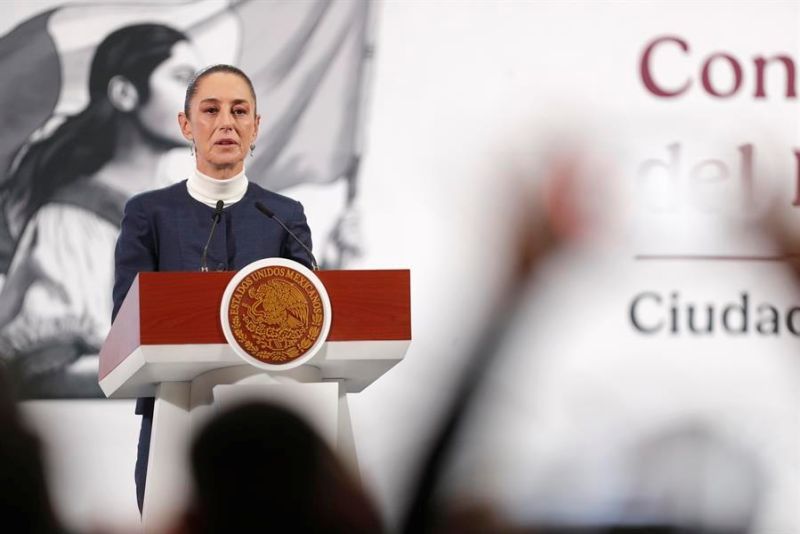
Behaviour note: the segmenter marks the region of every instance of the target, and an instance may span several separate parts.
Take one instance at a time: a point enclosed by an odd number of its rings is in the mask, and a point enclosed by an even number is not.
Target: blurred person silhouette
[[[21,419],[14,394],[14,389],[4,366],[0,364],[0,437],[0,507],[0,515],[3,531],[19,533],[61,533],[65,532],[56,518],[49,495],[42,458],[42,448],[40,440],[26,426]]]
[[[189,533],[260,532],[378,533],[383,530],[380,518],[371,500],[319,435],[304,421],[286,408],[259,402],[250,402],[221,413],[203,428],[194,440],[191,450],[191,469],[195,484],[194,499],[177,531]]]
[[[490,504],[481,502],[469,503],[464,506],[448,501],[441,494],[448,465],[458,446],[458,442],[474,409],[473,404],[480,395],[487,372],[492,366],[511,327],[524,304],[527,287],[538,268],[550,258],[563,250],[567,244],[580,238],[586,226],[583,215],[571,201],[575,178],[576,159],[572,153],[558,152],[545,171],[546,194],[540,196],[517,180],[508,216],[512,230],[506,237],[511,244],[511,258],[496,302],[487,304],[493,311],[471,351],[466,355],[463,369],[457,380],[456,387],[439,426],[434,432],[428,453],[422,458],[410,493],[400,529],[403,533],[442,532],[518,532],[519,528],[507,522]]]
[[[574,415],[567,390],[552,387],[544,380],[555,369],[544,358],[559,360],[567,355],[570,333],[554,339],[535,339],[529,334],[536,328],[537,335],[563,318],[552,312],[568,293],[578,294],[589,285],[601,283],[611,287],[609,274],[620,276],[613,261],[602,265],[603,238],[598,229],[615,221],[598,221],[609,213],[612,202],[592,188],[602,182],[603,173],[586,173],[585,168],[602,168],[586,161],[586,153],[558,150],[539,168],[542,188],[527,196],[515,190],[518,217],[508,217],[509,235],[517,241],[511,248],[508,275],[480,337],[464,360],[463,369],[442,420],[434,432],[427,455],[422,458],[400,528],[405,533],[440,532],[634,533],[745,533],[758,503],[758,466],[754,460],[715,434],[692,427],[674,429],[630,449],[614,449],[629,461],[593,472],[580,451],[614,448],[631,429],[595,433],[606,421],[602,396],[579,406],[588,421],[562,420],[544,411],[545,394],[553,399],[547,409],[564,409],[567,418]],[[742,509],[720,521],[695,521],[674,507],[694,497],[725,497],[726,491]],[[599,513],[580,492],[582,488],[568,479],[576,474],[590,478],[591,488],[614,502]],[[615,508],[619,480],[630,474],[618,468],[632,465],[634,483],[626,487],[629,509]],[[546,441],[546,434],[557,428],[574,441]],[[700,504],[689,512],[717,514],[719,498],[706,509]],[[594,344],[587,360],[596,364],[601,344]],[[580,380],[587,370],[570,368],[563,372]],[[701,485],[717,483],[730,484],[718,493]],[[564,515],[552,513],[553,502],[564,503]],[[623,382],[612,380],[612,389],[625,390]],[[688,461],[680,470],[671,468],[674,461]],[[607,372],[604,365],[594,365],[600,375]],[[530,392],[531,383],[547,393]],[[565,276],[572,286],[558,286]],[[623,349],[617,345],[608,351],[612,354]],[[578,286],[576,276],[587,276]],[[692,473],[706,468],[708,473]]]
[[[102,396],[97,383],[96,355],[109,329],[112,306],[110,296],[114,273],[113,253],[125,201],[134,194],[154,187],[159,159],[168,150],[186,144],[179,129],[174,126],[173,110],[181,108],[186,84],[200,65],[198,56],[185,34],[161,24],[136,24],[112,32],[99,44],[92,61],[89,79],[89,104],[79,113],[66,119],[52,134],[23,148],[0,192],[1,209],[16,244],[7,277],[0,294],[0,358],[12,366],[20,379],[21,394],[27,397]]]

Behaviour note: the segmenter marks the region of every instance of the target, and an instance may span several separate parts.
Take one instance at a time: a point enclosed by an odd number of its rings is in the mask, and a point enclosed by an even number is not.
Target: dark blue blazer
[[[214,209],[189,196],[185,180],[172,186],[134,196],[126,204],[115,252],[115,281],[113,291],[113,321],[136,275],[140,272],[169,271],[200,271],[202,251],[211,230]],[[256,260],[269,257],[282,257],[294,260],[310,267],[311,263],[308,255],[277,222],[268,218],[255,208],[255,202],[260,201],[273,211],[310,249],[312,245],[311,236],[302,205],[295,200],[266,190],[251,182],[243,198],[234,204],[225,208],[208,249],[207,264],[210,271],[237,270]],[[152,410],[152,402],[137,404],[137,413]]]

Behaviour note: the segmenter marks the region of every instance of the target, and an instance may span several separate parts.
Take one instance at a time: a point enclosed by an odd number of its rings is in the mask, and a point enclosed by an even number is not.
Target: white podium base
[[[246,401],[261,400],[275,403],[291,409],[311,425],[339,456],[355,476],[359,475],[357,459],[345,387],[341,380],[325,381],[317,368],[305,366],[278,375],[266,373],[247,364],[209,371],[188,382],[170,382],[159,385],[157,389],[142,521],[145,533],[159,532],[169,527],[186,506],[191,494],[191,479],[189,469],[189,446],[193,437],[208,419],[220,411]]]

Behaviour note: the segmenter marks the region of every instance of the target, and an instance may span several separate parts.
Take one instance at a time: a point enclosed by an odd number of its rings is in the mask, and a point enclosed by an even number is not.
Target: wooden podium
[[[288,371],[266,372],[246,363],[227,344],[220,321],[220,304],[226,287],[235,272],[202,273],[194,272],[140,273],[133,282],[100,353],[99,385],[109,398],[156,397],[143,519],[145,531],[161,529],[184,503],[190,487],[187,466],[187,447],[194,430],[221,406],[246,398],[259,397],[289,404],[306,417],[352,467],[358,469],[346,395],[363,390],[402,359],[411,340],[410,305],[410,274],[409,270],[316,271],[329,296],[333,317],[325,344],[306,364]]]

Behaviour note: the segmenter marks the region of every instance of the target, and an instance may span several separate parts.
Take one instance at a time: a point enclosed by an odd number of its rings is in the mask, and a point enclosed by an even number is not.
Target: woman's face
[[[197,167],[200,172],[213,177],[226,178],[239,173],[243,168],[243,162],[257,136],[260,117],[255,112],[255,103],[248,84],[238,75],[226,72],[216,72],[201,79],[190,103],[189,116],[179,113],[179,121],[184,137],[195,144]]]
[[[173,45],[170,57],[163,62],[152,72],[149,82],[150,96],[147,102],[138,109],[137,114],[141,126],[152,136],[179,145],[184,145],[184,140],[180,130],[175,128],[173,118],[176,111],[182,109],[185,93],[185,89],[195,72],[200,68],[201,62],[194,48],[187,41],[181,41]]]

